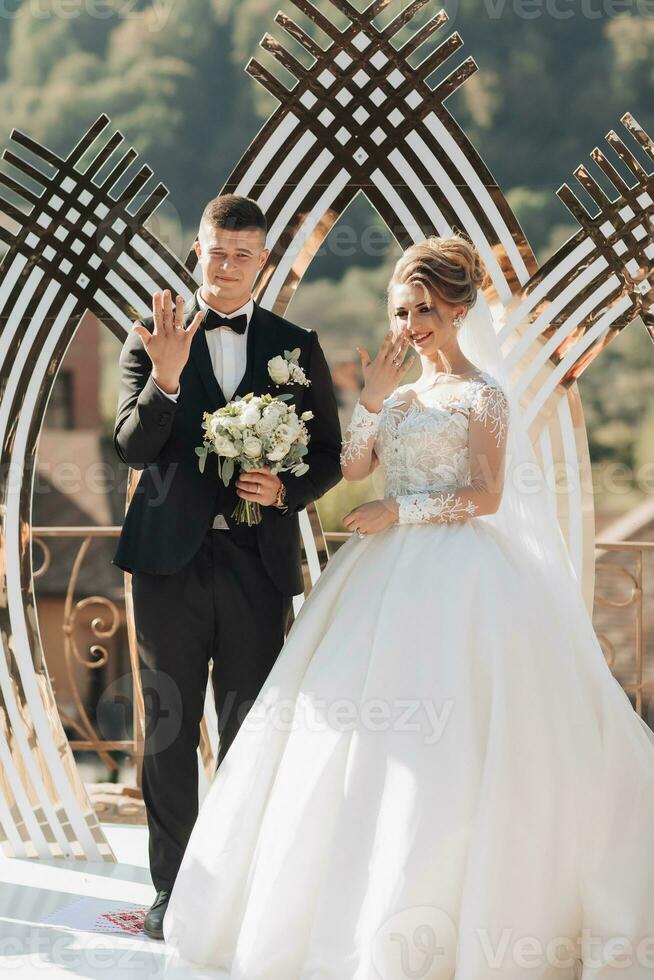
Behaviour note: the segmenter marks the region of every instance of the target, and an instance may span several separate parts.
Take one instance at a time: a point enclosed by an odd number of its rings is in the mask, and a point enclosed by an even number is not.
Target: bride
[[[208,790],[176,880],[164,922],[164,936],[178,961],[214,968],[206,975],[242,980],[523,980],[654,976],[654,749],[650,734],[605,664],[553,511],[538,486],[527,493],[517,477],[532,452],[504,367],[481,288],[484,270],[476,249],[462,236],[431,238],[408,249],[395,267],[388,293],[391,328],[374,360],[362,350],[365,383],[344,440],[341,463],[346,480],[362,480],[380,463],[385,477],[385,498],[357,507],[343,521],[354,534],[329,562],[289,632],[284,648]],[[401,383],[412,361],[404,358],[410,344],[419,356],[423,372],[415,384]]]

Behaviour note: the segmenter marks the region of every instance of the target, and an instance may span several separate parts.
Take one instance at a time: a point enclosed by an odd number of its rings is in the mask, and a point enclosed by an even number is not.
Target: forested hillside
[[[305,64],[308,57],[272,20],[280,7],[324,44],[326,40],[289,0],[48,0],[3,3],[0,15],[0,135],[3,146],[13,125],[65,154],[100,112],[105,112],[171,190],[170,198],[151,224],[183,256],[192,241],[203,204],[216,193],[276,103],[242,69],[254,54],[289,85],[290,77],[257,46],[265,30],[277,35]],[[541,3],[498,0],[457,0],[444,3],[452,22],[437,35],[439,41],[454,27],[465,40],[464,55],[473,55],[480,69],[446,105],[474,142],[510,200],[540,260],[546,258],[572,231],[569,215],[554,193],[628,109],[654,134],[654,3],[562,0]],[[341,219],[351,245],[329,244],[310,269],[289,311],[291,317],[324,331],[333,352],[361,341],[372,345],[385,327],[384,288],[396,248],[363,197]],[[650,339],[637,329],[602,357],[582,381],[595,459],[617,459],[629,465],[646,458],[654,438],[654,398],[650,381],[654,368],[654,353]],[[377,225],[374,249],[359,247],[365,230]],[[344,18],[328,0],[313,2],[341,24]],[[379,25],[397,14],[406,3],[396,0],[379,19]],[[437,2],[428,5],[413,23],[419,26],[439,9]]]

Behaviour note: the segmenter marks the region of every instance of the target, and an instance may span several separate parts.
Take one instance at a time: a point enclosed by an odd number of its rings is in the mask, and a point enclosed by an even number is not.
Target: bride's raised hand
[[[370,356],[367,350],[356,348],[361,357],[364,377],[364,385],[359,400],[366,410],[377,413],[381,411],[383,401],[396,389],[404,376],[410,368],[414,360],[413,354],[404,362],[409,343],[409,332],[405,328],[394,341],[393,331],[389,330],[374,360]]]

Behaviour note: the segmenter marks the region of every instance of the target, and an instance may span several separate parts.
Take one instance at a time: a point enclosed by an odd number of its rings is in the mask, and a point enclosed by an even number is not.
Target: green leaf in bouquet
[[[309,450],[307,446],[305,445],[299,445],[296,450],[298,455],[302,457],[308,454]]]
[[[199,458],[199,470],[203,474],[208,453],[208,450],[206,446],[196,447],[195,452]]]
[[[300,463],[292,468],[292,472],[297,476],[301,476],[305,474],[309,469],[309,465],[305,463]]]
[[[291,393],[284,393],[276,396],[277,400],[282,401],[288,401],[293,399],[294,395]]]
[[[227,458],[224,462],[222,468],[222,479],[225,486],[229,486],[228,485],[234,473],[234,458]]]

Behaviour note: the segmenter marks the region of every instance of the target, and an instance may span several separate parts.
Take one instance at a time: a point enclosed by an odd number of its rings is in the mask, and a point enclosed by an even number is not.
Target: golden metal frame
[[[139,684],[133,691],[133,739],[128,741],[102,739],[93,725],[84,706],[74,671],[76,663],[89,670],[101,669],[109,660],[109,651],[101,642],[93,643],[88,652],[93,659],[88,659],[81,653],[75,637],[78,615],[86,609],[99,607],[99,611],[89,623],[93,636],[100,641],[108,639],[116,634],[120,621],[120,611],[113,601],[102,595],[92,595],[76,601],[75,593],[81,566],[93,540],[106,537],[117,538],[121,529],[113,527],[32,527],[32,542],[42,549],[44,557],[41,566],[33,570],[33,580],[37,581],[47,570],[50,564],[50,554],[47,539],[81,539],[66,590],[62,628],[64,639],[64,664],[71,694],[77,711],[77,719],[70,716],[58,705],[59,716],[66,725],[76,731],[80,738],[68,739],[72,751],[95,751],[110,770],[118,770],[121,766],[108,754],[112,751],[127,752],[138,762],[142,756],[143,735],[145,719],[142,691]],[[133,609],[126,609],[126,614],[132,675],[138,677],[137,645],[133,633],[134,626]],[[102,614],[103,610],[109,618],[107,622]]]
[[[652,173],[614,133],[607,138],[616,165],[596,149],[592,159],[618,195],[610,198],[583,167],[575,175],[599,211],[592,217],[567,186],[558,191],[581,228],[541,270],[506,199],[481,158],[443,103],[478,67],[466,57],[432,85],[431,81],[464,44],[456,31],[415,64],[410,61],[445,25],[448,15],[440,9],[398,49],[392,41],[431,0],[414,0],[383,28],[373,22],[392,0],[375,0],[361,13],[345,0],[331,0],[349,24],[341,31],[308,0],[289,1],[330,40],[324,48],[284,12],[274,19],[314,60],[307,68],[268,33],[260,46],[298,80],[291,90],[255,59],[245,69],[280,102],[228,180],[223,190],[256,197],[268,217],[270,257],[255,290],[261,304],[283,314],[308,265],[342,213],[357,194],[365,194],[403,248],[427,236],[462,229],[473,240],[488,268],[490,283],[484,297],[495,315],[503,348],[531,426],[532,441],[544,466],[564,466],[569,474],[554,502],[589,605],[593,582],[593,507],[588,450],[577,378],[617,332],[638,316],[652,332]],[[144,193],[153,171],[141,165],[122,191],[114,191],[139,158],[131,147],[120,157],[123,136],[115,131],[100,145],[110,120],[102,114],[65,160],[15,129],[2,159],[19,177],[0,171],[0,184],[18,204],[0,197],[0,237],[8,247],[0,272],[0,561],[2,569],[0,700],[0,843],[9,855],[114,859],[81,782],[57,712],[40,638],[33,590],[31,500],[38,438],[53,380],[83,313],[89,309],[121,340],[137,315],[148,313],[152,291],[168,287],[186,296],[196,287],[194,251],[181,263],[144,225],[168,194],[162,184]],[[314,507],[301,518],[311,583],[328,556]],[[652,142],[630,115],[624,117],[627,134],[650,161]],[[601,228],[619,217],[622,223],[607,237]],[[130,576],[126,577],[126,603],[131,620]],[[627,253],[613,247],[625,241]]]
[[[633,554],[635,561],[635,567],[633,572],[621,565],[605,565],[607,571],[617,572],[625,581],[628,587],[628,594],[621,600],[611,599],[601,593],[596,596],[596,606],[617,609],[633,609],[635,637],[634,652],[634,682],[621,681],[622,686],[626,692],[635,696],[635,707],[638,714],[644,717],[644,695],[650,695],[654,690],[654,683],[645,681],[645,656],[643,615],[644,609],[644,583],[643,562],[645,553],[654,553],[654,542],[638,541],[604,542],[599,540],[596,545],[597,556],[604,552]],[[609,667],[613,670],[616,663],[616,647],[605,633],[598,631],[597,636],[604,651]]]

